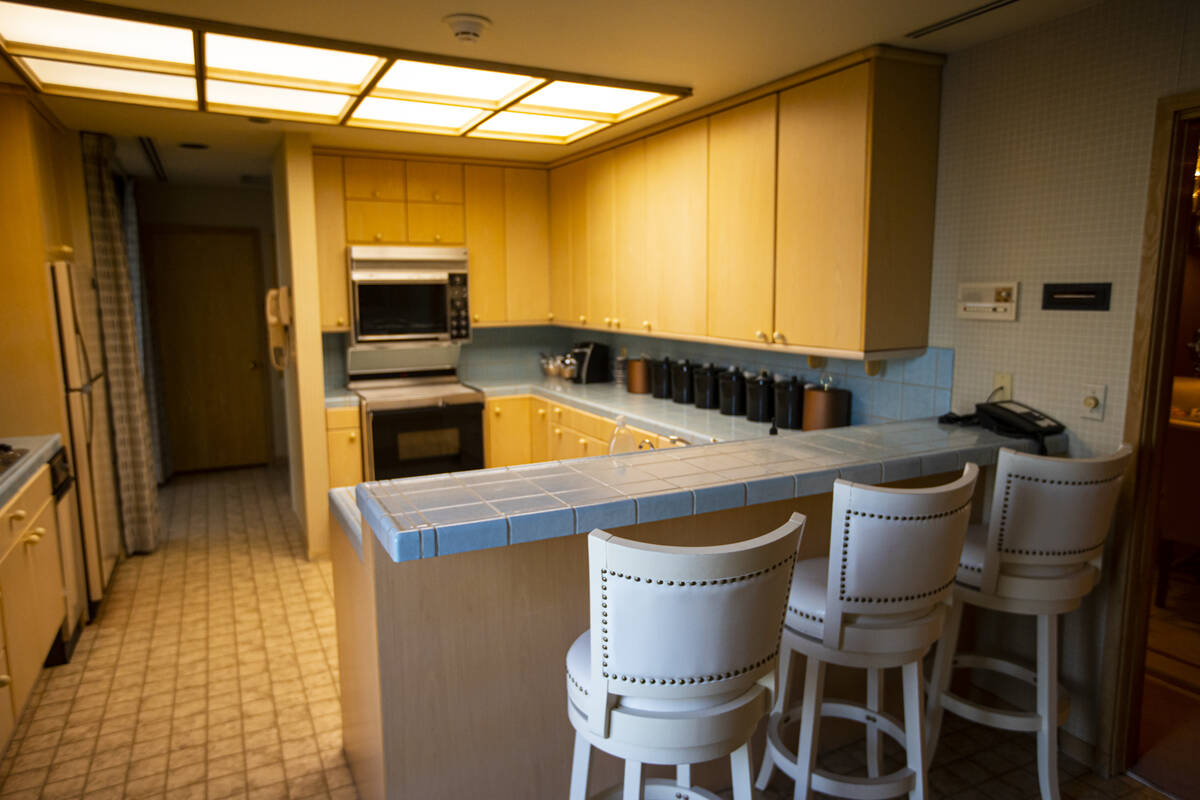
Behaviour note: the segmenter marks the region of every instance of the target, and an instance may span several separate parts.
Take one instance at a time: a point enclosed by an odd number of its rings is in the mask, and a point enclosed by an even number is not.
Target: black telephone
[[[1043,455],[1046,451],[1044,440],[1046,436],[1062,433],[1066,429],[1061,423],[1046,415],[1020,403],[1011,400],[993,403],[989,402],[976,404],[976,413],[968,416],[960,416],[952,413],[945,415],[938,420],[944,423],[967,425],[977,425],[1004,436],[1034,439],[1039,443],[1039,449]]]

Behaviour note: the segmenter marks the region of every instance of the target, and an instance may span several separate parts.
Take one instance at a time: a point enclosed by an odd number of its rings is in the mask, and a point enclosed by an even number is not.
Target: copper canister
[[[803,430],[807,431],[846,426],[849,425],[851,394],[848,390],[831,388],[826,389],[819,386],[811,386],[805,389],[803,407]]]
[[[650,385],[649,364],[645,358],[628,359],[626,364],[627,374],[627,392],[637,394],[645,394],[650,392]]]

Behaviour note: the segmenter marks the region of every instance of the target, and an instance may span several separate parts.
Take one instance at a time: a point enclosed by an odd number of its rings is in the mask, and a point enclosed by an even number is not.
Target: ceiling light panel
[[[354,98],[352,95],[313,91],[220,80],[208,79],[206,83],[206,101],[209,109],[229,113],[252,113],[267,116],[305,121],[337,123]]]
[[[163,105],[195,109],[197,105],[196,81],[192,77],[32,58],[16,58],[17,63],[35,79],[41,90],[47,93],[155,105]]]
[[[543,114],[575,116],[608,122],[618,122],[677,99],[676,95],[647,91],[563,81],[554,81],[525,98],[512,108],[517,110]]]
[[[372,93],[380,97],[457,104],[493,109],[500,108],[544,83],[544,79],[523,75],[403,60],[397,60],[379,81]]]
[[[115,66],[144,67],[190,74],[194,63],[193,33],[190,29],[153,24],[0,1],[0,36],[9,54],[37,57],[48,57]]]
[[[504,111],[498,113],[486,120],[467,135],[474,137],[502,139],[559,144],[566,144],[605,128],[608,124],[592,120]]]
[[[361,91],[384,63],[384,59],[371,55],[211,33],[206,33],[204,58],[208,76],[214,78],[354,93]]]
[[[356,126],[381,128],[450,135],[458,135],[491,112],[483,109],[461,106],[367,97],[355,110],[347,124]]]

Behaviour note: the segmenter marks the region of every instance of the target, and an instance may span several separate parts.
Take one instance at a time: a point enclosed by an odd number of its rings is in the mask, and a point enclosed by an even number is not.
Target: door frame
[[[1105,775],[1121,774],[1136,761],[1149,616],[1153,585],[1156,509],[1162,462],[1162,450],[1170,404],[1173,347],[1186,259],[1190,209],[1175,208],[1173,194],[1193,181],[1196,154],[1185,155],[1185,126],[1200,117],[1200,91],[1162,98],[1157,105],[1148,186],[1148,193],[1123,439],[1135,446],[1135,456],[1126,472],[1108,551],[1105,581],[1108,585],[1101,671],[1101,718],[1094,766]]]

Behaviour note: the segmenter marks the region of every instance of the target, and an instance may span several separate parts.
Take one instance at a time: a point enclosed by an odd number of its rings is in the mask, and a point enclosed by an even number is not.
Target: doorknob
[[[775,331],[772,335],[773,341],[777,343],[784,343],[785,338],[781,332]]]
[[[250,369],[253,371],[260,369],[260,364],[258,360],[252,359],[250,362]]]
[[[767,337],[765,332],[761,330],[757,330],[755,333],[755,338],[765,342],[767,341]]]

